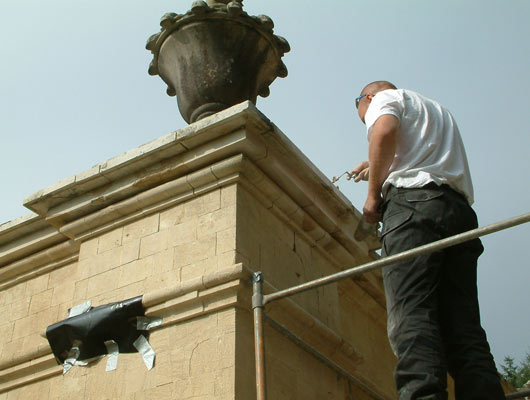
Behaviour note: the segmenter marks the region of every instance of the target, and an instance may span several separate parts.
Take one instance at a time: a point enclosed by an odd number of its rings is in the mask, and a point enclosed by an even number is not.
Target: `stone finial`
[[[278,77],[287,77],[287,69],[281,59],[284,54],[290,50],[289,44],[284,38],[274,35],[274,22],[265,15],[251,16],[243,11],[242,0],[201,0],[193,2],[190,11],[182,15],[171,13],[165,14],[160,21],[161,31],[149,38],[146,48],[153,53],[153,59],[148,70],[151,75],[159,75],[168,86],[167,92],[171,97],[176,95],[180,112],[186,122],[191,123],[246,100],[256,103],[258,94],[263,97],[269,96],[269,85]]]

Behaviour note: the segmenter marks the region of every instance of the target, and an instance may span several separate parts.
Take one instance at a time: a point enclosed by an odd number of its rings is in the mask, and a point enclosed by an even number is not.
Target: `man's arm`
[[[381,199],[381,188],[388,175],[388,171],[391,165],[395,155],[396,143],[396,137],[399,127],[400,120],[393,115],[386,114],[379,117],[373,126],[369,144],[369,164],[368,195],[363,209],[363,213],[367,222],[374,223],[380,221],[381,217],[379,210]]]

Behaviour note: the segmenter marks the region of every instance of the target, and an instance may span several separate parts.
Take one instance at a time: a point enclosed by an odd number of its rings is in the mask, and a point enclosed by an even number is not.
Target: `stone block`
[[[128,225],[123,228],[123,237],[122,241],[124,243],[150,235],[159,231],[159,215],[160,214],[156,213],[149,216],[143,218]]]
[[[173,226],[181,223],[184,219],[185,212],[185,208],[184,204],[180,204],[173,207],[163,211],[160,214],[160,218],[159,227],[160,231],[164,230],[169,229]]]
[[[31,384],[23,386],[16,390],[16,395],[12,396],[11,391],[8,396],[8,400],[12,400],[17,399],[17,400],[38,399],[48,398],[50,391],[50,382],[47,380],[39,382],[38,384]]]
[[[120,355],[120,358],[118,362],[118,372],[123,373],[123,378],[118,386],[119,392],[123,395],[129,395],[143,391],[148,372],[147,372],[139,354],[127,354],[125,355]]]
[[[172,247],[195,242],[197,239],[197,232],[198,218],[199,217],[195,216],[190,219],[174,225],[169,228],[168,241],[168,245]]]
[[[228,294],[224,293],[216,294],[204,301],[204,311],[210,311],[220,309],[227,308],[231,306],[235,306],[237,304],[238,298],[237,300],[236,288],[233,288],[232,293]]]
[[[217,256],[217,262],[218,268],[222,268],[236,264],[240,263],[244,263],[247,265],[251,265],[248,259],[235,250],[231,251],[227,251],[218,255]]]
[[[57,322],[58,321],[64,319],[68,316],[69,311],[73,306],[77,305],[77,303],[73,303],[69,304],[67,303],[63,303],[57,306],[57,316],[53,322]]]
[[[44,333],[46,327],[60,320],[65,318],[67,314],[66,307],[54,306],[49,308],[34,315],[32,315],[35,332],[40,333]],[[68,308],[72,306],[71,304],[67,304]]]
[[[195,216],[199,216],[213,212],[217,210],[221,207],[220,194],[220,190],[218,189],[204,194],[189,201],[184,204],[184,214],[186,218],[191,218]]]
[[[0,325],[0,338],[2,338],[1,342],[3,343],[11,341],[13,337],[13,332],[15,324],[15,322],[9,322],[3,321]],[[1,315],[6,315],[4,314],[0,314]]]
[[[120,283],[119,281],[120,273],[119,269],[114,269],[94,276],[89,278],[88,281],[86,297],[87,299],[91,299],[99,295],[113,290],[117,288]]]
[[[221,335],[217,337],[217,354],[218,360],[216,370],[223,370],[232,368],[233,369],[235,365],[235,332],[231,334]]]
[[[173,395],[173,382],[167,383],[162,385],[158,385],[145,393],[144,394],[146,400],[154,400],[169,399],[176,398]]]
[[[180,281],[179,273],[176,271],[170,271],[154,275],[149,277],[143,282],[144,292],[150,292],[165,288],[173,287],[179,283]]]
[[[14,337],[10,342],[5,342],[3,347],[1,356],[0,361],[5,362],[13,360],[17,356],[21,354],[23,345],[23,338],[18,338]]]
[[[48,289],[48,283],[50,275],[48,274],[43,274],[27,281],[26,286],[26,295],[29,296],[42,292]]]
[[[152,256],[154,260],[153,263],[153,268],[151,273],[151,277],[154,278],[160,275],[167,273],[173,273],[176,278],[178,270],[174,265],[174,255],[175,251],[174,248],[169,248],[161,252],[157,253]]]
[[[105,304],[109,303],[123,300],[138,296],[143,294],[146,292],[145,285],[145,280],[133,283],[126,286],[121,287],[118,289],[111,292],[104,293],[96,298],[97,304]]]
[[[79,260],[83,260],[85,259],[96,255],[98,251],[98,244],[99,240],[97,237],[85,241],[81,243],[79,255]]]
[[[214,233],[204,237],[192,243],[175,246],[175,266],[179,267],[192,264],[215,256],[216,246],[216,234]]]
[[[229,206],[218,210],[211,213],[205,214],[199,217],[197,229],[197,235],[198,239],[202,239],[210,235],[229,228],[236,226],[236,206]]]
[[[5,290],[1,290],[0,293],[0,307],[4,306],[6,304],[6,300],[7,296],[6,297],[7,291]]]
[[[225,310],[221,310],[216,313],[216,330],[219,335],[234,333],[236,332],[236,309],[227,309]]]
[[[144,258],[160,252],[166,250],[168,247],[168,240],[169,234],[168,230],[163,230],[165,231],[158,232],[142,238],[140,244],[140,252],[139,257]]]
[[[214,398],[217,399],[222,398],[223,395],[227,399],[234,399],[234,389],[235,380],[236,376],[234,367],[231,366],[223,369],[218,369],[217,373],[215,377],[214,388]]]
[[[154,268],[154,257],[150,257],[134,261],[118,268],[119,271],[117,287],[122,287],[127,286],[133,283],[142,281],[152,274],[153,266]]]
[[[268,210],[261,209],[261,213],[260,224],[262,224],[263,231],[270,235],[274,237],[276,241],[288,248],[293,249],[295,248],[295,233],[292,227],[291,227],[281,220],[278,217]],[[260,207],[260,204],[255,206]]]
[[[88,301],[87,297],[88,279],[86,279],[75,282],[75,286],[73,299],[72,302],[73,306],[85,302],[87,299]]]
[[[18,302],[27,298],[26,293],[26,288],[27,282],[25,281],[17,284],[8,288],[6,291],[5,298],[5,302],[6,304],[10,304]]]
[[[52,306],[66,303],[71,304],[74,297],[75,287],[75,282],[71,280],[70,281],[66,281],[62,284],[55,287],[54,286],[52,300],[51,304]]]
[[[48,285],[47,289],[51,289],[65,283],[64,282],[78,279],[79,274],[78,267],[78,263],[72,263],[61,267],[50,272],[49,276]]]
[[[216,254],[218,255],[222,254],[226,252],[235,250],[236,246],[236,227],[232,227],[221,231],[217,232],[216,236],[217,240]]]
[[[188,379],[176,382],[175,387],[176,389],[175,398],[186,400],[196,399],[199,400],[214,399],[215,387],[215,372],[209,372],[196,376],[192,376]]]
[[[185,282],[189,280],[203,276],[207,274],[212,273],[216,270],[218,266],[216,257],[211,257],[206,259],[198,261],[194,263],[183,266],[180,270],[180,279]]]
[[[22,318],[15,321],[14,326],[13,334],[15,338],[21,338],[33,333],[33,329],[32,324],[33,316],[28,316],[23,318]]]
[[[78,398],[82,392],[84,396],[87,376],[78,374],[82,368],[74,368],[69,371],[68,375],[56,377],[51,380],[50,393],[50,400],[70,400]]]
[[[140,255],[140,245],[141,239],[136,239],[123,243],[122,247],[121,256],[121,260],[120,264],[126,264],[130,262],[138,259]]]
[[[227,207],[234,206],[236,203],[237,198],[238,188],[236,184],[232,184],[232,185],[227,186],[220,189],[221,191],[221,208],[225,208]]]
[[[152,274],[156,276],[167,272],[178,271],[174,266],[174,255],[175,251],[173,247],[171,247],[163,251],[155,254],[154,255],[154,264]]]
[[[29,315],[45,310],[51,306],[51,302],[53,294],[53,289],[49,289],[45,291],[31,296],[31,301],[29,309]]]
[[[95,257],[85,261],[90,261],[88,267],[90,277],[104,272],[117,267],[121,264],[122,247],[115,247],[101,254],[99,254]]]
[[[29,311],[29,307],[31,302],[31,298],[29,297],[13,302],[10,306],[9,314],[5,314],[10,321],[15,321],[28,315]]]
[[[217,368],[217,362],[219,361],[217,353],[217,347],[216,338],[212,337],[212,338],[202,340],[195,345],[191,351],[189,362],[189,372],[191,376],[196,376],[211,372],[215,372]]]
[[[236,242],[236,251],[247,260],[249,265],[257,269],[260,265],[260,243],[263,239],[263,236],[258,234],[251,226],[250,222],[246,222],[243,217],[243,222],[239,222],[242,220],[238,215]]]
[[[108,399],[113,399],[117,397],[121,386],[118,377],[117,371],[105,372],[105,360],[103,359],[96,364],[90,367],[90,372],[87,376],[84,397],[85,400]],[[127,382],[133,386],[140,377],[134,376],[134,378]]]
[[[104,234],[99,237],[98,246],[97,252],[100,254],[112,249],[118,247],[122,245],[123,227],[119,228],[111,231]]]
[[[12,320],[9,316],[11,312],[11,308],[12,306],[11,304],[7,304],[7,305],[0,306],[0,315],[8,316],[5,319],[5,321],[12,321]]]
[[[40,335],[45,332],[47,326],[46,324],[40,332],[36,332],[26,335],[24,338],[22,346],[22,353],[27,354],[34,351],[40,347],[49,345],[48,344],[47,340]]]
[[[90,277],[90,267],[95,261],[97,256],[91,256],[93,257],[86,258],[82,260],[78,260],[77,267],[77,271],[76,276],[78,280],[80,280],[85,279]]]

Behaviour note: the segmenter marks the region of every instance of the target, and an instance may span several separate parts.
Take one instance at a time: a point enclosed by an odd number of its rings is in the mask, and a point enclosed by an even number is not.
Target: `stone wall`
[[[386,337],[384,302],[380,292],[373,297],[352,280],[347,280],[337,284],[332,284],[299,294],[289,299],[267,306],[267,314],[335,362],[353,372],[363,383],[392,398],[392,377],[393,361]],[[309,233],[314,227],[306,218],[306,224],[299,225],[278,208],[270,207],[259,201],[244,188],[240,188],[238,192],[237,233],[237,249],[241,259],[253,270],[263,272],[267,289],[285,289],[336,272],[344,267],[332,256]],[[273,399],[282,398],[294,393],[298,399],[347,398],[349,388],[346,380],[268,325],[265,331],[268,396]],[[248,336],[252,336],[252,319],[250,313],[241,311],[239,329],[244,329]],[[371,398],[356,385],[352,389],[359,398]],[[250,354],[246,364],[250,366],[253,362],[253,353],[250,347],[242,354]],[[370,279],[381,282],[380,274],[373,274]],[[248,372],[244,378],[246,382],[253,382],[253,378]],[[376,360],[386,360],[382,364]]]
[[[92,169],[30,196],[24,204],[38,214],[0,226],[0,307],[6,317],[0,324],[0,400],[26,399],[32,396],[41,399],[255,399],[254,356],[250,274],[259,270],[263,272],[266,292],[284,288],[375,259],[376,237],[358,241],[352,237],[361,215],[285,136],[249,103],[244,103],[98,165]],[[353,384],[274,328],[273,322],[265,327],[269,399],[347,399],[350,392],[360,399],[373,399],[362,387],[368,387],[387,399],[395,398],[391,373],[394,361],[386,340],[384,300],[380,273],[369,273],[355,280],[350,279],[267,305],[267,315],[356,378]],[[147,316],[162,316],[163,324],[151,332],[149,340],[157,355],[154,369],[147,371],[139,354],[120,354],[117,370],[105,372],[105,360],[70,370],[65,376],[55,361],[46,339],[42,336],[47,326],[66,317],[68,309],[89,299],[95,306],[134,297],[140,295]]]

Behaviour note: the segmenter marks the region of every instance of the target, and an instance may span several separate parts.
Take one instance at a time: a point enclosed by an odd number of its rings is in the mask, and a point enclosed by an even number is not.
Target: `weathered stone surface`
[[[24,219],[0,229],[0,243],[10,250],[9,239],[16,240],[16,251],[7,250],[6,263],[0,270],[0,312],[8,318],[0,324],[0,396],[16,399],[31,395],[44,399],[84,398],[142,399],[151,397],[189,399],[254,399],[253,343],[249,275],[260,268],[265,274],[266,291],[290,286],[331,273],[345,267],[373,259],[369,241],[356,241],[353,236],[360,214],[275,126],[247,102],[205,119],[90,170],[29,198],[28,206],[41,214],[36,221]],[[386,342],[381,282],[377,274],[370,274],[361,282],[345,281],[270,305],[266,312],[351,373],[390,397],[392,358]],[[40,336],[48,325],[65,317],[69,308],[90,299],[95,306],[143,294],[147,315],[163,316],[163,325],[152,334],[150,341],[158,356],[154,369],[148,373],[138,355],[121,355],[117,370],[106,373],[103,361],[85,369],[75,368],[63,377],[61,367],[54,365],[47,342]],[[291,342],[267,327],[267,362],[270,398],[347,398],[349,388],[343,379]],[[44,246],[36,245],[38,237],[53,237],[53,231],[66,241]],[[353,388],[359,399],[368,398]]]
[[[285,77],[288,71],[280,58],[291,49],[286,40],[273,34],[274,23],[266,16],[251,17],[243,12],[241,1],[194,1],[190,12],[184,15],[178,15],[174,13],[165,14],[161,20],[161,32],[150,37],[145,47],[153,53],[154,57],[148,71],[152,75],[158,74],[168,85],[167,93],[171,96],[177,95],[179,109],[185,121],[191,123],[211,115],[246,100],[256,103],[258,94],[264,97],[269,96],[269,85],[278,77]]]

